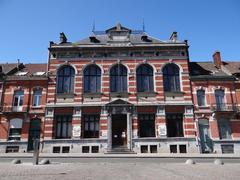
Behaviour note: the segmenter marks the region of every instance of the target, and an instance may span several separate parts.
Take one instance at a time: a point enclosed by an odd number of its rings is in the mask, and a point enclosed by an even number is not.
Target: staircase
[[[108,151],[104,154],[137,154],[135,152],[129,149],[125,146],[116,146],[118,147],[113,147],[111,151]]]

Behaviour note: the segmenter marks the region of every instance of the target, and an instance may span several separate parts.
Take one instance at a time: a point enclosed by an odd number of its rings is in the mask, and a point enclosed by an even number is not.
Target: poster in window
[[[80,125],[73,125],[72,132],[72,136],[75,137],[80,137],[81,132],[81,128]]]
[[[158,131],[159,129],[159,135],[162,136],[163,136],[167,135],[166,126],[165,124],[160,124],[162,125],[159,125],[158,129],[159,127]]]

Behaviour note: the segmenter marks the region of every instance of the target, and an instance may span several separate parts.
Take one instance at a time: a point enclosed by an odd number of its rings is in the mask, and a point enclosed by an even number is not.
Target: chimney
[[[218,51],[216,51],[213,55],[213,59],[215,66],[219,69],[220,69],[222,64],[220,52]]]
[[[64,33],[62,31],[60,34],[60,43],[66,43],[67,41],[67,39]]]
[[[170,35],[170,40],[174,42],[178,41],[177,40],[177,32],[173,32],[171,36]]]

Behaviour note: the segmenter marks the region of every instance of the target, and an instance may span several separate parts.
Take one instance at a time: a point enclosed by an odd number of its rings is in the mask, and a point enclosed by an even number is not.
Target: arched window
[[[143,64],[138,67],[136,73],[137,71],[137,91],[140,92],[152,92],[153,90],[153,70],[151,66],[147,64]]]
[[[179,92],[180,90],[180,84],[179,71],[179,67],[177,65],[173,64],[170,64],[166,65],[163,69],[163,79],[164,87],[164,91],[169,92]]]
[[[85,68],[84,73],[84,92],[93,93],[100,92],[101,86],[101,69],[96,65],[89,65],[89,66]]]
[[[73,93],[74,89],[74,82],[75,72],[73,67],[69,66],[64,66],[62,67],[58,70],[57,77],[58,80],[57,81],[58,85],[57,83],[57,93],[64,93],[66,94]]]
[[[113,66],[110,71],[110,86],[111,92],[127,92],[127,68],[121,64],[116,64],[118,65]]]

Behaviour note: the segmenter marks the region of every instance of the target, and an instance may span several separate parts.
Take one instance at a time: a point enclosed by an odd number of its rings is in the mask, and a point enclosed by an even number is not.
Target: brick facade
[[[145,32],[132,30],[118,25],[103,32],[95,32],[92,36],[74,43],[68,42],[64,33],[60,33],[60,43],[50,42],[48,64],[37,68],[38,65],[31,64],[32,69],[30,74],[18,73],[28,71],[31,65],[24,65],[12,74],[4,74],[5,79],[1,79],[2,103],[0,134],[0,150],[4,152],[19,151],[24,152],[32,150],[30,137],[33,131],[39,133],[41,144],[41,151],[51,153],[64,153],[68,152],[75,153],[114,153],[118,152],[141,153],[186,153],[211,152],[222,153],[229,152],[240,153],[239,142],[240,134],[239,130],[240,122],[238,115],[239,91],[240,87],[235,74],[231,73],[231,69],[222,65],[220,53],[214,55],[216,66],[212,63],[206,64],[189,62],[187,41],[179,41],[175,32],[168,41],[163,41],[150,37]],[[216,88],[224,92],[224,102],[220,101],[225,109],[219,109],[215,93]],[[41,106],[33,107],[35,88],[41,89]],[[197,90],[204,90],[205,105],[198,106]],[[24,95],[21,108],[13,109],[16,103],[20,103],[21,99],[15,97],[19,89]],[[40,119],[40,131],[30,127],[33,119]],[[46,72],[40,75],[36,75],[36,72]],[[21,131],[19,136],[19,124],[21,124]],[[207,136],[209,144],[204,143]],[[222,100],[219,95],[218,101]]]

